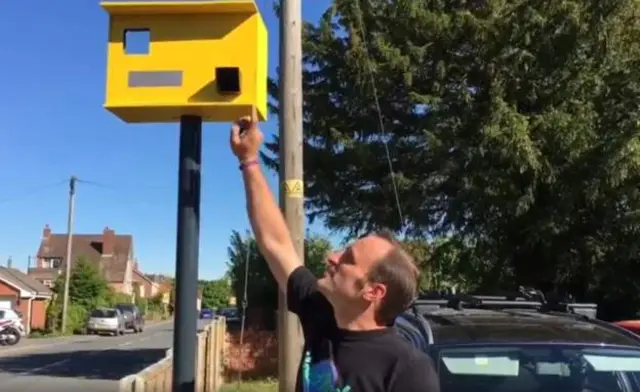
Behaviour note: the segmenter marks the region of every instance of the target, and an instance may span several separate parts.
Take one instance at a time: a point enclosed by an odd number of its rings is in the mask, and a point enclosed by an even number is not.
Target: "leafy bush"
[[[78,304],[73,303],[69,303],[67,323],[65,330],[60,332],[65,335],[76,333],[83,333],[85,328],[89,310]],[[52,301],[47,308],[47,333],[59,332],[62,326],[62,300],[58,301]]]
[[[110,294],[108,300],[108,306],[114,306],[119,303],[132,303],[133,301],[133,297],[127,294],[110,291]]]

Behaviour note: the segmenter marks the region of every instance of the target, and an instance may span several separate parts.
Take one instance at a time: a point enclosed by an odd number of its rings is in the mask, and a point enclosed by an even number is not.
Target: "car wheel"
[[[8,341],[8,344],[11,345],[15,345],[21,340],[21,336],[19,332],[18,331],[14,331],[12,335],[13,335],[13,338]]]
[[[120,329],[122,330],[119,330],[119,335],[124,335],[125,332],[124,329]]]

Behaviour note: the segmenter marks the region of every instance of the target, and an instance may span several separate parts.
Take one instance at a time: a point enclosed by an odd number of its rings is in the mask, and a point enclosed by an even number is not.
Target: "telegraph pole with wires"
[[[279,194],[281,207],[299,257],[304,263],[304,217],[303,179],[302,86],[302,20],[300,0],[281,0],[280,5],[279,55],[280,87],[279,108],[280,168],[279,177],[281,185]],[[278,330],[279,354],[278,363],[279,369],[279,392],[291,392],[295,390],[296,380],[302,353],[302,334],[297,316],[287,311],[286,295],[281,289],[279,293]]]
[[[69,201],[68,214],[67,237],[67,245],[65,261],[65,274],[62,311],[62,321],[61,330],[63,333],[66,329],[68,316],[69,292],[69,287],[70,283],[72,250],[73,232],[73,225],[75,201],[75,190],[77,178],[75,176],[71,176],[69,183]]]

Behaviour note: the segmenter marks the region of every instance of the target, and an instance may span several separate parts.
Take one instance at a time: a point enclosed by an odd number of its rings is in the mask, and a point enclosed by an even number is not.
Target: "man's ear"
[[[364,299],[370,302],[374,302],[382,300],[386,294],[386,287],[384,284],[376,283],[369,283],[365,288],[363,296]]]

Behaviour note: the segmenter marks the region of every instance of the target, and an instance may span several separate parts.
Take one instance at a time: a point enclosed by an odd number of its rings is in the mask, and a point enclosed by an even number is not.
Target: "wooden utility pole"
[[[62,318],[61,332],[65,333],[67,324],[68,316],[69,293],[70,277],[71,273],[73,229],[74,208],[75,198],[75,187],[77,179],[72,175],[69,182],[69,201],[68,214],[67,237],[67,245],[65,261],[65,281],[63,295]]]
[[[303,172],[302,71],[302,20],[300,0],[281,0],[280,19],[279,72],[280,89],[279,110],[280,162],[280,203],[298,255],[304,263],[304,237]],[[281,290],[279,296],[278,329],[279,353],[279,392],[294,392],[298,370],[302,352],[302,334],[297,316],[287,311],[286,297]]]

